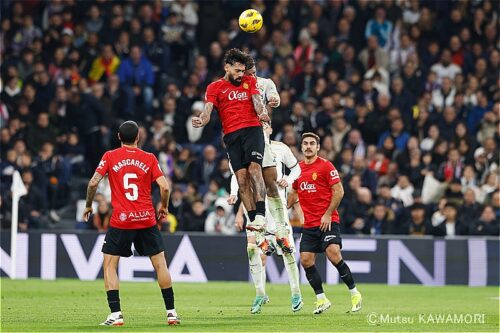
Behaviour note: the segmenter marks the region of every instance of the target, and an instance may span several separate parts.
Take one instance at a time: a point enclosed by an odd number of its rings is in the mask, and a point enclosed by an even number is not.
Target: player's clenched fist
[[[93,211],[92,207],[86,207],[82,216],[84,221],[87,222],[88,222],[89,218]]]
[[[167,217],[168,213],[168,209],[165,207],[160,207],[158,211],[158,219],[163,219]]]
[[[193,117],[192,120],[192,126],[196,128],[204,127],[203,126],[203,122],[201,118],[202,117]]]

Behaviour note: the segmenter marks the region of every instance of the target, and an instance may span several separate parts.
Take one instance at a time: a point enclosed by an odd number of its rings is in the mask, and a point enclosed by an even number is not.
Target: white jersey
[[[257,77],[257,84],[256,86],[263,100],[263,104],[267,105],[271,96],[276,97],[278,98],[278,105],[279,107],[279,95],[275,84],[272,80],[267,78]]]
[[[268,105],[270,97],[276,97],[278,100],[278,104],[276,107],[280,105],[280,97],[275,84],[272,80],[267,78],[257,77],[257,82],[256,86],[262,98],[264,105]],[[269,139],[268,135],[267,135],[264,130],[264,135],[266,139],[266,144]]]

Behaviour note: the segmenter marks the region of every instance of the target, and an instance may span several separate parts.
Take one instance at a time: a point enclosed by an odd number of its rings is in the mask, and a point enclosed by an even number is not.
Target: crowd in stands
[[[85,199],[85,186],[105,150],[118,147],[117,127],[123,120],[134,119],[141,125],[139,147],[157,155],[162,169],[173,184],[168,218],[158,224],[164,232],[191,231],[236,234],[234,209],[227,204],[231,173],[221,142],[221,127],[216,112],[205,129],[192,128],[190,119],[204,109],[203,95],[207,84],[223,75],[222,59],[225,51],[238,46],[255,57],[258,76],[272,78],[280,93],[281,105],[272,111],[273,139],[286,143],[300,161],[300,134],[312,130],[321,136],[321,156],[332,161],[341,174],[346,194],[340,208],[343,231],[350,234],[469,235],[499,235],[500,210],[499,174],[500,46],[498,5],[494,0],[444,1],[394,0],[266,1],[147,1],[5,0],[0,3],[2,13],[0,30],[1,70],[0,134],[1,210],[2,228],[10,228],[12,172],[19,170],[28,192],[20,201],[20,229],[53,228],[65,208],[76,209],[77,200]],[[109,189],[103,181],[92,222],[76,226],[105,231],[111,214]],[[241,32],[236,19],[245,8],[255,8],[264,15],[264,27],[254,35]],[[290,215],[298,231],[297,215]]]

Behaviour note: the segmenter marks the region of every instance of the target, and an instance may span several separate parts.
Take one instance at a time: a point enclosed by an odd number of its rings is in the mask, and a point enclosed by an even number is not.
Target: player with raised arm
[[[239,185],[241,199],[248,211],[250,219],[247,228],[256,232],[257,244],[262,243],[264,239],[265,219],[265,202],[266,190],[262,174],[262,166],[265,143],[261,123],[270,121],[269,117],[256,86],[257,82],[254,77],[244,75],[246,67],[247,55],[240,50],[233,48],[226,52],[224,59],[225,77],[209,84],[206,90],[204,111],[197,117],[192,117],[192,125],[196,128],[203,127],[209,122],[211,113],[214,107],[217,108],[222,124],[224,135],[224,142]]]
[[[270,213],[270,199],[268,195],[266,199],[266,217],[267,221],[266,230],[266,241],[271,245],[267,247],[268,251],[267,255],[271,255],[274,252],[268,250],[276,248],[278,254],[282,256],[288,274],[291,291],[291,295],[292,311],[296,312],[302,309],[303,303],[300,289],[299,272],[294,253],[295,248],[292,248],[292,253],[283,251],[283,249],[276,245],[276,223],[274,219],[274,215]],[[274,141],[269,141],[270,152],[276,164],[274,168],[277,169],[277,176],[279,187],[279,194],[282,204],[282,208],[286,213],[286,191],[294,181],[300,174],[300,168],[296,159],[288,146],[280,142]],[[247,251],[250,270],[256,291],[256,296],[251,308],[251,314],[259,313],[263,304],[267,303],[269,299],[265,291],[266,273],[265,269],[266,255],[261,253],[255,246],[255,236],[253,231],[247,230]],[[237,200],[238,184],[233,173],[231,181],[231,192],[228,202],[233,205]],[[241,204],[237,216],[236,223],[237,227],[242,231],[244,208]],[[286,216],[287,242],[293,244],[293,232],[288,220],[288,216]],[[272,129],[268,124],[264,124],[264,128],[266,136],[270,136]],[[286,176],[284,173],[285,166],[290,169],[290,173]]]
[[[119,128],[118,136],[122,147],[105,153],[88,185],[86,200],[86,206],[83,216],[84,221],[88,221],[92,212],[92,203],[100,181],[107,173],[111,189],[111,200],[113,211],[110,222],[110,226],[106,234],[102,250],[104,257],[103,265],[104,281],[108,303],[111,313],[101,325],[112,326],[122,326],[124,322],[120,306],[119,289],[119,282],[117,270],[120,257],[128,257],[132,255],[131,247],[132,243],[140,255],[149,256],[157,275],[158,283],[161,289],[167,313],[167,324],[172,325],[180,324],[174,305],[174,295],[172,287],[172,280],[166,262],[162,237],[156,225],[156,214],[152,204],[151,195],[151,183],[156,182],[160,188],[161,204],[158,213],[160,218],[167,216],[170,190],[167,182],[154,155],[143,151],[137,147],[139,136],[139,127],[134,121],[125,121]]]
[[[288,208],[298,203],[302,209],[304,216],[304,224],[300,244],[300,259],[308,280],[316,295],[317,299],[314,314],[320,314],[331,307],[331,302],[327,299],[323,290],[321,277],[315,266],[316,254],[324,252],[331,263],[336,267],[340,276],[349,289],[351,296],[351,311],[356,312],[361,309],[362,299],[360,292],[356,288],[351,272],[347,264],[343,261],[341,253],[342,241],[340,234],[340,221],[337,209],[344,195],[343,187],[338,172],[331,162],[318,156],[320,148],[319,141],[319,136],[313,133],[304,133],[302,136],[301,149],[305,159],[299,164],[301,168],[301,176],[293,183],[292,190],[288,197]]]

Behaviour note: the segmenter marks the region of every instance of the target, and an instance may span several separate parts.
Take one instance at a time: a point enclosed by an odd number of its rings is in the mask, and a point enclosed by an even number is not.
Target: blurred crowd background
[[[367,1],[361,0],[299,1],[148,1],[2,0],[0,29],[1,69],[0,141],[1,147],[1,228],[10,228],[11,195],[10,186],[14,170],[19,170],[29,192],[20,201],[20,230],[43,228],[107,229],[111,212],[109,186],[101,182],[93,220],[88,225],[78,220],[87,182],[105,150],[118,147],[117,125],[130,118],[141,123],[139,147],[157,155],[163,171],[173,183],[169,217],[158,225],[165,232],[190,231],[236,234],[234,209],[227,204],[231,176],[226,155],[221,146],[221,128],[216,112],[205,129],[192,129],[190,118],[203,110],[203,94],[207,84],[223,75],[222,57],[227,49],[238,46],[256,57],[257,75],[273,79],[281,95],[281,105],[272,111],[274,138],[287,144],[300,161],[300,134],[311,130],[321,135],[321,156],[331,160],[341,174],[346,194],[340,208],[343,231],[350,234],[471,235],[499,235],[500,206],[498,156],[500,104],[498,6],[493,0],[437,1],[399,0]],[[256,35],[240,32],[237,19],[242,10],[253,7],[263,14],[265,25]],[[296,232],[301,229],[296,215],[290,214]]]

